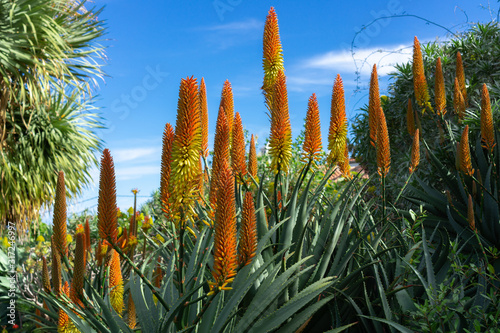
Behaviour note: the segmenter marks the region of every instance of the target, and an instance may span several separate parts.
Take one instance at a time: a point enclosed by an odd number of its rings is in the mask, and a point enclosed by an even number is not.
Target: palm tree
[[[89,168],[97,163],[94,153],[100,148],[101,142],[94,131],[101,126],[100,117],[90,103],[96,83],[96,79],[104,75],[101,68],[104,62],[103,47],[96,43],[105,33],[103,22],[98,19],[99,10],[86,10],[84,0],[0,0],[0,161],[0,220],[15,222],[21,227],[25,227],[27,222],[37,217],[40,207],[52,201],[57,177],[57,171],[64,170],[69,195],[77,195],[90,179]]]

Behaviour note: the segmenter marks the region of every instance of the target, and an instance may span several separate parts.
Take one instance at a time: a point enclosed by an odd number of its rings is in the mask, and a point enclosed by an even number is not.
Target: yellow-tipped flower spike
[[[419,129],[415,129],[415,134],[413,137],[413,141],[411,151],[411,158],[409,170],[410,174],[414,172],[416,169],[420,161],[420,155],[419,134]]]
[[[129,294],[127,306],[127,323],[130,328],[133,329],[137,326],[136,313],[136,308],[131,294]]]
[[[349,161],[349,149],[347,143],[347,141],[345,147],[344,159],[342,164],[340,164],[340,170],[343,176],[348,179],[352,179],[351,170],[350,172],[351,168]]]
[[[110,302],[113,307],[120,316],[124,307],[123,295],[124,291],[122,274],[120,267],[120,257],[118,253],[113,248],[111,251],[111,259],[109,265],[109,280],[110,298]]]
[[[114,165],[109,149],[104,149],[101,161],[99,188],[98,211],[98,227],[100,238],[113,242],[116,242],[118,229],[116,211],[116,185]]]
[[[248,173],[255,179],[257,179],[257,156],[255,142],[254,136],[252,133],[251,137],[249,150],[248,161]]]
[[[415,122],[414,113],[412,105],[411,99],[408,99],[407,114],[407,129],[410,135],[413,136],[415,132]]]
[[[417,37],[415,36],[414,40],[413,57],[413,77],[415,97],[418,104],[422,109],[423,113],[427,109],[432,111],[432,108],[430,104],[430,98],[429,94],[426,80],[425,76],[423,60],[422,56],[421,47]]]
[[[208,111],[206,91],[206,87],[205,82],[203,77],[200,83],[199,91],[200,107],[201,131],[202,135],[201,150],[201,155],[207,159],[209,153],[208,146]]]
[[[201,172],[199,165],[201,146],[201,126],[198,87],[196,80],[192,77],[181,80],[179,95],[174,141],[172,145],[170,182],[169,186],[171,195],[172,208],[175,212],[177,226],[182,217],[181,224],[189,220],[194,223],[193,220],[194,212],[192,206],[199,182],[199,176]]]
[[[60,295],[62,284],[61,267],[61,263],[59,251],[58,252],[55,248],[54,241],[54,237],[53,235],[51,241],[52,265],[52,269],[51,273],[52,277],[52,283],[56,296]]]
[[[329,143],[328,148],[330,151],[328,158],[328,162],[332,165],[336,163],[340,166],[343,162],[345,153],[345,149],[347,134],[347,121],[345,108],[344,91],[342,79],[338,73],[333,86],[331,105],[331,114],[329,132],[328,141]]]
[[[446,114],[446,94],[445,90],[444,79],[441,62],[441,58],[439,56],[436,63],[435,78],[435,101],[436,111],[438,115],[442,115]]]
[[[85,235],[83,231],[75,234],[76,242],[73,277],[71,286],[70,295],[71,300],[77,304],[83,307],[83,295],[84,279],[86,262]]]
[[[169,188],[171,169],[171,160],[172,146],[174,139],[174,132],[173,128],[171,124],[167,123],[164,130],[162,142],[161,168],[160,177],[160,195],[162,206],[162,210],[166,219],[170,221],[172,217],[171,213],[170,192],[170,186]]]
[[[378,123],[377,135],[376,150],[378,171],[379,175],[383,176],[385,177],[389,171],[390,167],[390,150],[389,139],[386,121],[384,113],[381,107],[378,114],[377,125]]]
[[[232,88],[230,83],[227,79],[224,83],[221,95],[221,99],[219,107],[220,108],[222,107],[226,115],[226,118],[228,123],[230,134],[230,139],[232,136],[233,127],[234,111],[234,105]]]
[[[251,192],[246,192],[243,204],[241,225],[240,229],[239,238],[239,263],[240,267],[245,266],[251,263],[252,259],[255,255],[257,248],[257,231],[255,211],[253,197]]]
[[[458,81],[458,85],[460,90],[460,92],[464,100],[464,105],[468,104],[467,103],[467,93],[465,81],[465,77],[462,59],[461,54],[460,52],[457,52],[456,61],[456,77]]]
[[[460,169],[465,175],[472,176],[474,172],[471,161],[468,134],[469,127],[466,125],[462,133],[460,142],[459,143],[459,163]]]
[[[218,204],[215,216],[214,257],[213,269],[212,270],[213,282],[209,282],[211,293],[222,290],[229,290],[228,284],[232,282],[236,274],[237,262],[237,247],[236,213],[234,191],[234,177],[227,161],[223,161],[219,182],[217,197]]]
[[[284,70],[283,53],[279,33],[278,21],[276,13],[272,6],[265,21],[263,41],[263,58],[264,80],[262,87],[268,109],[271,110],[272,106],[271,100],[272,100],[273,89],[279,72]]]
[[[316,94],[313,93],[308,102],[308,106],[305,125],[305,136],[303,144],[303,160],[313,162],[319,160],[322,149],[321,127],[319,109]]]
[[[210,187],[209,200],[212,207],[214,210],[216,208],[217,198],[218,180],[221,168],[223,163],[225,162],[229,163],[230,151],[230,136],[229,138],[230,132],[229,126],[227,122],[227,118],[223,108],[219,108],[219,111],[216,123],[215,137],[214,140],[214,153],[212,167],[212,174]]]
[[[78,333],[80,332],[75,326],[73,322],[69,317],[67,313],[62,309],[60,307],[59,311],[58,326],[58,333]],[[70,293],[69,288],[70,290],[67,280],[61,290],[62,294],[63,292],[68,298]]]
[[[457,78],[455,76],[454,85],[454,98],[453,100],[455,113],[458,115],[459,123],[464,119],[465,113],[465,101],[460,91],[460,88],[459,83]]]
[[[369,95],[369,101],[368,114],[369,120],[370,138],[370,142],[374,147],[376,143],[377,120],[377,116],[378,112],[381,106],[381,101],[379,93],[379,87],[377,69],[376,64],[374,64],[372,69],[370,82]]]
[[[286,82],[286,78],[283,71],[280,71],[277,76],[273,92],[273,106],[271,110],[271,131],[269,141],[269,154],[271,157],[271,168],[277,172],[282,171],[287,172],[292,155],[292,135],[289,114]]]
[[[233,132],[231,150],[231,162],[233,171],[237,176],[239,181],[246,175],[247,171],[246,165],[245,148],[245,139],[243,129],[242,121],[239,113],[236,112],[233,124]]]
[[[495,145],[494,138],[494,129],[492,115],[489,92],[485,83],[482,87],[481,98],[481,113],[480,117],[481,131],[482,142],[484,147],[490,151],[491,151]]]
[[[67,230],[66,223],[67,225],[66,198],[66,192],[65,185],[64,174],[61,170],[58,174],[58,178],[56,187],[56,191],[54,207],[53,222],[53,245],[59,252],[60,256],[68,256],[67,235]]]

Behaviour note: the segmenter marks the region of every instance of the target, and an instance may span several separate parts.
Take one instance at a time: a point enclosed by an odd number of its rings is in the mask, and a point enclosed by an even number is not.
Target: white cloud
[[[140,166],[136,166],[121,168],[117,168],[116,173],[117,181],[136,179],[142,178],[143,176],[150,175],[160,175],[160,166],[148,165],[142,165]]]
[[[340,73],[354,73],[358,71],[360,75],[370,75],[373,64],[377,64],[378,74],[383,75],[387,74],[393,70],[393,66],[398,63],[403,63],[409,61],[412,56],[412,50],[411,46],[405,45],[398,45],[396,46],[382,47],[374,48],[356,49],[354,54],[347,50],[333,51],[311,57],[302,62],[301,67],[307,69],[319,69],[336,71]]]
[[[112,154],[113,154],[113,158],[116,164],[117,163],[131,161],[141,158],[147,157],[158,153],[159,149],[151,147],[140,147],[136,148],[115,149]]]
[[[248,20],[238,22],[234,22],[206,27],[200,28],[201,29],[211,31],[218,31],[231,32],[244,31],[262,29],[264,22],[254,19],[246,19]]]

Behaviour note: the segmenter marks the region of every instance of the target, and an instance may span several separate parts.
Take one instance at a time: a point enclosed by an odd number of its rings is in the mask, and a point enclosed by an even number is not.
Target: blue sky
[[[447,39],[447,30],[415,17],[386,17],[393,15],[415,15],[445,27],[454,32],[463,30],[467,23],[491,21],[487,1],[414,1],[391,0],[385,1],[253,1],[247,0],[169,1],[95,0],[91,5],[104,8],[99,18],[105,20],[108,32],[102,44],[107,47],[107,64],[104,69],[108,76],[99,82],[95,106],[99,107],[107,128],[98,132],[114,158],[117,182],[118,205],[124,210],[132,205],[131,188],[138,188],[142,196],[149,196],[159,185],[159,178],[162,132],[167,121],[175,126],[178,91],[181,78],[193,76],[199,79],[205,77],[209,112],[209,142],[212,143],[221,89],[227,78],[233,87],[235,111],[240,112],[245,129],[258,136],[258,145],[262,146],[269,132],[269,124],[260,88],[262,84],[262,38],[264,22],[269,8],[274,5],[278,16],[288,87],[290,117],[294,136],[302,130],[309,96],[315,92],[318,98],[325,146],[329,119],[331,90],[337,72],[342,76],[345,89],[348,120],[352,120],[367,98],[367,89],[372,64],[378,63],[382,94],[387,87],[387,73],[391,71],[391,64],[407,61],[411,56],[411,47],[415,34],[422,42]],[[95,184],[83,192],[82,197],[71,202],[69,212],[79,212],[85,208],[96,209],[98,188],[98,169],[92,171]],[[350,51],[353,40],[356,47],[354,56]],[[356,82],[355,71],[359,71],[359,87]],[[498,2],[492,2],[493,10],[498,9]]]

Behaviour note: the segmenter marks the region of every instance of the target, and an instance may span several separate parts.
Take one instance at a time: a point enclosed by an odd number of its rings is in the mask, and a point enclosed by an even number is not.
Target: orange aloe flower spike
[[[56,250],[59,252],[60,256],[68,256],[67,237],[67,229],[66,222],[67,224],[66,199],[66,192],[65,185],[64,172],[59,170],[57,183],[56,188],[56,193],[54,206],[53,221],[53,236],[54,234],[53,244]]]
[[[445,90],[444,79],[441,62],[441,58],[439,56],[436,63],[435,78],[435,101],[436,111],[438,115],[442,115],[446,114],[446,94]]]
[[[240,267],[245,266],[251,263],[252,259],[255,255],[257,248],[257,231],[255,209],[254,204],[253,197],[251,192],[246,192],[243,204],[242,213],[242,217],[240,230],[239,237],[239,263]]]
[[[87,218],[84,226],[85,232],[86,250],[86,251],[91,252],[91,244],[90,233],[89,218]]]
[[[217,194],[217,207],[215,217],[214,256],[214,260],[212,272],[214,282],[209,282],[212,293],[222,290],[229,290],[228,284],[232,282],[236,274],[237,262],[237,254],[236,250],[237,242],[236,217],[236,213],[234,191],[234,177],[227,161],[223,161],[222,167],[219,180],[219,186]]]
[[[407,114],[407,129],[410,135],[413,136],[415,132],[415,122],[414,113],[412,105],[411,99],[408,99]]]
[[[386,121],[384,113],[381,107],[380,108],[377,121],[378,125],[377,134],[376,150],[378,171],[380,175],[385,177],[389,171],[390,167],[390,148],[389,139]]]
[[[118,253],[112,248],[111,259],[109,265],[110,270],[109,277],[110,303],[118,314],[121,315],[124,307],[123,294],[124,291],[122,274],[120,267],[120,257]]]
[[[114,243],[116,241],[118,230],[116,208],[116,185],[114,165],[109,149],[104,149],[101,164],[99,188],[98,209],[98,228],[101,239],[109,240]]]
[[[208,146],[208,111],[206,91],[206,87],[205,82],[203,77],[200,83],[199,91],[200,105],[200,113],[202,138],[201,147],[201,155],[207,159],[209,153]]]
[[[71,333],[78,332],[78,331],[73,322],[69,317],[67,313],[61,308],[60,308],[58,312],[58,329],[57,331],[61,333]],[[69,298],[70,290],[67,280],[64,285],[63,285],[61,289],[61,293],[64,293]]]
[[[485,83],[482,87],[481,98],[481,116],[480,114],[481,133],[482,141],[486,149],[491,151],[495,145],[494,138],[494,129],[492,115],[489,92]]]
[[[459,143],[459,154],[458,152],[460,170],[467,175],[472,176],[474,172],[471,161],[468,134],[469,127],[466,125],[462,133],[460,142]]]
[[[369,120],[370,138],[370,142],[374,147],[376,143],[377,119],[377,113],[381,106],[381,102],[379,92],[379,87],[377,69],[376,64],[374,64],[371,75],[369,93],[369,103],[368,112]]]
[[[46,293],[50,293],[51,291],[50,279],[49,274],[47,263],[45,256],[42,256],[42,265],[43,263],[42,270],[42,283],[43,289]]]
[[[183,225],[187,220],[193,223],[193,214],[192,205],[194,202],[194,194],[199,184],[199,176],[201,172],[199,165],[201,146],[201,129],[200,110],[197,81],[192,76],[181,80],[179,95],[175,132],[171,156],[171,171],[169,188],[174,212],[176,225],[178,225],[180,221]],[[182,214],[183,220],[179,220]]]
[[[471,195],[469,193],[468,197],[467,210],[467,217],[470,228],[475,232],[477,232],[477,230],[475,224],[474,211],[473,207],[473,203]]]
[[[232,88],[230,83],[227,79],[224,83],[221,95],[221,99],[219,107],[220,108],[221,106],[226,114],[226,118],[228,123],[230,133],[230,137],[231,139],[233,130],[234,108],[234,104]]]
[[[263,44],[263,58],[264,80],[262,88],[265,97],[266,105],[270,111],[272,108],[271,102],[272,98],[273,90],[279,72],[284,70],[283,52],[279,34],[279,29],[277,16],[273,7],[271,7],[267,16],[264,29]]]
[[[230,133],[226,115],[222,107],[220,107],[216,123],[216,127],[214,141],[214,153],[212,167],[211,183],[210,186],[209,200],[212,207],[214,210],[216,208],[217,196],[218,181],[219,175],[221,171],[221,167],[224,161],[229,163],[230,151],[229,137]]]
[[[244,175],[245,176],[247,172],[245,152],[245,140],[242,122],[239,112],[236,112],[233,124],[233,132],[231,150],[231,160],[233,171],[240,181]]]
[[[460,92],[464,100],[464,105],[466,105],[467,99],[467,91],[465,81],[465,77],[462,59],[461,54],[460,52],[457,52],[456,61],[456,77],[458,81],[458,85],[460,90]]]
[[[347,121],[345,108],[344,91],[342,79],[338,73],[333,86],[331,105],[331,114],[328,142],[329,142],[328,148],[330,151],[328,158],[328,162],[333,165],[335,163],[341,165],[344,159],[347,134]]]
[[[128,311],[127,318],[127,323],[130,328],[133,329],[135,328],[137,324],[136,313],[136,308],[131,294],[129,294],[127,306],[127,313]]]
[[[60,295],[62,285],[61,266],[61,261],[59,251],[55,248],[54,241],[54,236],[53,235],[51,239],[52,267],[51,273],[52,279],[52,283],[54,290],[54,292],[57,296]]]
[[[160,176],[161,176],[160,183],[160,195],[163,213],[167,220],[171,220],[172,216],[171,217],[170,189],[169,185],[170,181],[171,167],[171,160],[172,146],[174,139],[174,132],[173,128],[171,124],[167,123],[164,130],[162,142],[161,169]],[[131,223],[133,223],[132,218],[131,219]],[[130,229],[131,231],[134,229]]]
[[[419,129],[415,129],[415,134],[413,137],[413,141],[411,151],[411,158],[409,170],[410,174],[414,172],[420,161],[420,155],[419,134]]]
[[[257,158],[255,142],[254,136],[252,133],[251,137],[249,150],[248,161],[248,172],[255,180],[257,176]]]
[[[314,162],[320,159],[320,155],[322,150],[322,146],[321,129],[319,109],[316,94],[313,93],[308,102],[308,108],[306,117],[305,130],[305,135],[303,145],[303,160]]]
[[[269,141],[269,154],[271,157],[271,168],[277,172],[282,171],[287,172],[292,156],[292,135],[289,115],[287,91],[286,82],[286,78],[283,71],[279,71],[273,91],[273,105],[271,111],[271,131]]]
[[[460,90],[458,79],[455,76],[454,87],[454,97],[453,101],[454,105],[454,109],[459,119],[459,123],[464,119],[465,113],[465,101]]]
[[[74,262],[74,266],[73,277],[70,292],[70,297],[72,301],[81,306],[83,306],[82,302],[83,298],[84,279],[86,262],[86,247],[85,232],[77,232],[75,235],[76,240],[76,244]]]
[[[413,57],[413,77],[415,97],[418,104],[423,110],[427,109],[432,111],[432,107],[430,105],[430,99],[426,80],[425,76],[423,60],[422,56],[421,47],[417,37],[415,36],[414,40]]]

